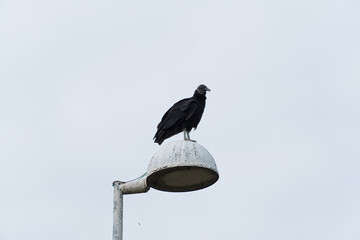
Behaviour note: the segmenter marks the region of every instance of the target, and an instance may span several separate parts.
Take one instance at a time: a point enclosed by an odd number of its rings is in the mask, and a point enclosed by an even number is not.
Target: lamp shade
[[[148,166],[147,173],[147,182],[148,186],[159,190],[173,192],[182,192],[198,190],[209,186],[215,183],[219,177],[218,171],[214,159],[206,149],[196,142],[185,140],[181,140],[179,141],[171,142],[165,145],[161,145],[158,151],[153,156]]]

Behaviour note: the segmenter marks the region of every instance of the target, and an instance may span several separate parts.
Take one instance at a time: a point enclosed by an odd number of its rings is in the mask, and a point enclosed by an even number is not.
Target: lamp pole
[[[146,193],[149,189],[146,182],[146,173],[138,178],[128,182],[114,181],[113,184],[114,189],[113,204],[113,240],[123,240],[123,195],[125,194]]]
[[[114,189],[113,206],[113,240],[122,240],[123,232],[123,193],[121,189],[121,184],[124,182],[119,181],[115,181],[113,184]]]

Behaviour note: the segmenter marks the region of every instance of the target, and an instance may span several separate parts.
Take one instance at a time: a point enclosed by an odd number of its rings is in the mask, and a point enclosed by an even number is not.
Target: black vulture
[[[184,133],[184,140],[190,140],[189,132],[193,129],[192,128],[196,129],[201,119],[202,115],[204,111],[206,98],[206,92],[211,90],[202,84],[195,91],[192,97],[181,100],[176,103],[165,113],[157,127],[157,131],[154,137],[154,142],[161,145],[164,140],[177,134],[183,131]]]

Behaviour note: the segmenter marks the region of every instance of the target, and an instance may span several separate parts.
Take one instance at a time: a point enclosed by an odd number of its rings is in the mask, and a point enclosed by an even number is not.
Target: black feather
[[[190,132],[192,128],[196,129],[200,121],[204,111],[206,98],[206,91],[211,91],[204,85],[200,85],[194,93],[192,97],[181,100],[176,103],[165,113],[157,127],[157,131],[153,139],[157,144],[161,145],[164,140],[168,138],[185,130]]]

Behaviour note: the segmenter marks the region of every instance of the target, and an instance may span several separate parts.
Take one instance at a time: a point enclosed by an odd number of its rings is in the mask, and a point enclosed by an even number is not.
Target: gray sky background
[[[112,181],[117,180],[130,180],[144,173],[153,153],[159,148],[152,140],[157,124],[167,109],[178,100],[191,96],[198,85],[204,83],[211,89],[202,121],[191,135],[214,156],[221,174],[216,184],[204,190],[187,193],[167,193],[151,189],[147,194],[125,196],[124,239],[181,239],[314,240],[360,239],[360,93],[360,1],[343,0],[267,1],[211,1],[110,1],[76,0],[48,1],[0,0],[0,240],[33,239],[40,240],[89,239],[112,239]],[[181,134],[166,141],[181,139]]]

